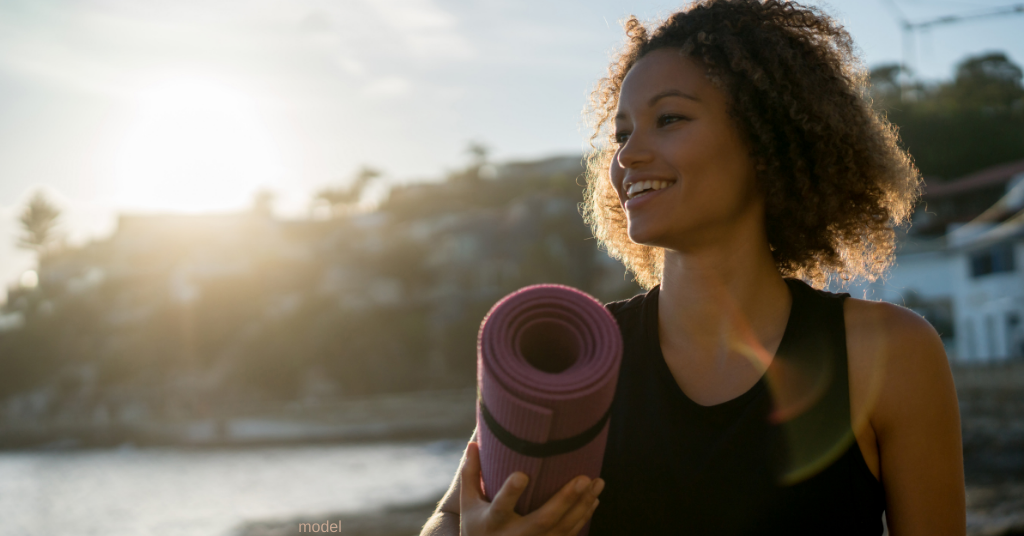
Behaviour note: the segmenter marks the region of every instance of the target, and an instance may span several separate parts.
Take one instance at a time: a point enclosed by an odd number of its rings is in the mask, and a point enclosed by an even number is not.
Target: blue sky
[[[399,182],[435,177],[466,162],[465,145],[473,139],[489,146],[496,161],[581,152],[585,137],[579,117],[588,93],[622,39],[620,20],[631,13],[647,19],[671,12],[680,2],[619,0],[286,0],[65,0],[0,0],[0,280],[5,286],[33,265],[32,256],[13,248],[17,211],[31,192],[44,187],[66,212],[64,228],[75,243],[112,232],[117,212],[235,210],[246,206],[258,187],[276,192],[281,215],[303,215],[312,191],[341,182],[363,164],[384,169],[388,181]],[[1005,50],[1016,63],[1024,65],[1024,16],[1018,15],[932,29],[918,36],[915,65],[923,78],[944,79],[964,56],[991,50]],[[869,66],[901,60],[901,34],[887,0],[839,0],[829,3],[816,2],[847,25]],[[1007,5],[1005,1],[896,0],[903,13],[913,21]]]

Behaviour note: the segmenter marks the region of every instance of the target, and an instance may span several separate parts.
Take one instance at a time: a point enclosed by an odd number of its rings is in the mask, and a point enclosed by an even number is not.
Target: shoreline
[[[287,408],[274,408],[244,413],[166,420],[148,420],[100,424],[77,422],[17,422],[0,425],[0,451],[25,450],[71,450],[101,448],[132,447],[237,448],[309,444],[335,444],[459,438],[469,438],[475,426],[475,389],[452,390],[391,394],[358,399],[325,401],[312,405]]]

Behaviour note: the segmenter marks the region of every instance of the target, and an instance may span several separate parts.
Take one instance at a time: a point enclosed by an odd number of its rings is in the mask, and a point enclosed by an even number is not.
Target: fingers
[[[544,504],[538,509],[527,516],[538,530],[545,531],[554,528],[562,522],[570,508],[574,506],[584,495],[590,487],[591,481],[587,476],[582,475],[571,480]]]
[[[559,522],[557,528],[564,531],[568,534],[575,535],[590,518],[598,502],[597,496],[603,491],[604,483],[603,479],[595,479],[579,497],[577,501],[572,505]]]
[[[470,442],[467,447],[466,454],[466,461],[462,469],[460,487],[460,511],[465,512],[479,503],[484,501],[484,497],[480,485],[480,471],[479,444],[475,442]]]
[[[591,505],[589,509],[585,515],[581,517],[573,527],[568,534],[571,536],[577,536],[584,526],[591,518],[595,511],[599,503],[599,500],[595,499]]]
[[[492,528],[512,523],[527,522],[533,532],[544,533],[554,529],[560,534],[576,535],[593,515],[598,503],[597,497],[603,489],[605,482],[601,479],[592,480],[582,475],[567,483],[541,507],[523,519],[513,509],[528,485],[529,479],[524,473],[518,471],[510,475],[491,502],[487,502],[480,484],[481,469],[478,442],[469,442],[466,452],[466,460],[460,473],[460,507],[464,523],[484,523]]]
[[[513,513],[516,504],[527,486],[529,478],[526,474],[518,471],[510,475],[496,495],[492,503],[492,508],[496,513],[509,514]]]

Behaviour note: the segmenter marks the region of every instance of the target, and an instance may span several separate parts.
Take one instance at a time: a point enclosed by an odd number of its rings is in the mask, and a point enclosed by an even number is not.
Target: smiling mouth
[[[632,184],[628,189],[626,193],[627,199],[633,199],[645,195],[654,191],[661,190],[674,184],[674,181],[667,181],[649,180],[647,181],[639,181]]]

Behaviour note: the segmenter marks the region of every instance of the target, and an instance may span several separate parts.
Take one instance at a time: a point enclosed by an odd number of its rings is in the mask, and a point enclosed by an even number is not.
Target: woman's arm
[[[448,490],[440,501],[436,510],[421,531],[420,536],[457,536],[460,532],[460,495],[461,491],[460,484],[461,477],[466,461],[466,452],[464,451],[459,467],[455,474],[453,481]],[[477,442],[477,430],[474,430],[469,442]]]
[[[459,515],[438,510],[428,519],[419,536],[458,536],[460,532],[460,520]]]
[[[877,442],[877,466],[886,496],[886,517],[891,536],[942,535],[964,535],[966,531],[966,515],[961,430],[957,397],[949,363],[939,336],[929,323],[913,311],[886,303],[848,300],[848,331],[851,365],[852,379],[859,377],[877,379],[863,383],[859,390],[871,392],[861,396],[869,425]]]

